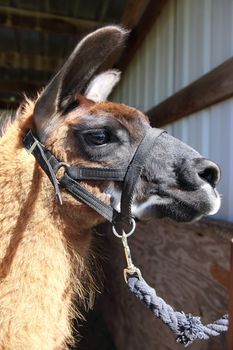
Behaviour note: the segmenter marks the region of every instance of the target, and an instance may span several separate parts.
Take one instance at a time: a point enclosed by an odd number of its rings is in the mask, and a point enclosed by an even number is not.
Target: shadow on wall
[[[76,322],[75,328],[79,330],[79,334],[81,335],[81,339],[80,344],[72,348],[72,350],[116,350],[116,348],[111,337],[108,327],[103,317],[103,314],[100,309],[98,301],[93,310],[88,312],[86,316],[86,320],[78,324]]]

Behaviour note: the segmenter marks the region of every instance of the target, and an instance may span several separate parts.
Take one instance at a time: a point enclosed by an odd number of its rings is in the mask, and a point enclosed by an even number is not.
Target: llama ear
[[[119,82],[121,73],[119,71],[115,70],[109,70],[107,71],[102,73],[98,75],[93,79],[92,79],[87,88],[85,94],[86,97],[91,100],[97,102],[105,101],[108,97],[115,85]]]
[[[37,129],[40,130],[47,122],[50,118],[56,114],[62,114],[69,104],[74,101],[76,95],[82,93],[89,82],[96,73],[106,61],[119,50],[121,49],[129,32],[119,26],[108,26],[97,30],[94,32],[86,36],[76,47],[62,68],[47,86],[36,103],[34,111],[34,118]]]

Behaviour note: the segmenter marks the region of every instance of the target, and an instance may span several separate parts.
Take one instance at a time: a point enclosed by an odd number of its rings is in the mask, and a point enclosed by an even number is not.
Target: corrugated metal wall
[[[233,55],[233,0],[170,0],[140,48],[136,53],[134,58],[123,77],[113,96],[113,100],[131,105],[145,111],[163,100],[209,71]],[[166,126],[167,131],[194,147],[203,155],[217,162],[222,167],[222,180],[218,188],[222,196],[222,206],[220,212],[214,217],[233,221],[233,98]]]

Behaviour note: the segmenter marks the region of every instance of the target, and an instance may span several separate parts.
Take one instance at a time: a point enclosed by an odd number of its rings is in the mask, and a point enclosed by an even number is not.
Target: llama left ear
[[[89,84],[86,90],[85,95],[88,99],[93,100],[91,101],[99,102],[107,100],[107,99],[115,85],[119,82],[121,73],[117,70],[109,70],[96,76]]]
[[[128,35],[129,32],[120,26],[113,25],[104,27],[97,30],[83,38],[71,54],[61,69],[45,88],[35,104],[34,111],[34,121],[37,132],[42,139],[46,126],[57,121],[57,116],[61,117],[65,115],[67,110],[75,100],[77,94],[83,94],[86,88],[97,72],[102,70],[107,61],[120,52]],[[105,90],[109,90],[107,87]]]

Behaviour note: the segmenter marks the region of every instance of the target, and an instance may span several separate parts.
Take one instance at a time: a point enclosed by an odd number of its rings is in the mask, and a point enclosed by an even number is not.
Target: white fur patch
[[[115,188],[114,183],[111,183],[106,189],[105,193],[109,196],[110,196],[111,200],[111,204],[114,209],[119,212],[120,212],[121,193],[121,191]]]
[[[206,213],[209,215],[213,215],[217,213],[221,205],[221,199],[219,193],[208,184],[207,183],[202,186],[202,189],[206,192],[210,199],[212,207],[210,211],[210,212]]]
[[[140,203],[136,203],[132,205],[132,214],[139,219],[148,217],[152,217],[155,216],[155,211],[151,212],[151,210],[154,210],[155,206],[158,205],[163,204],[163,205],[171,203],[172,199],[170,198],[163,198],[158,195],[152,195],[144,202]]]

